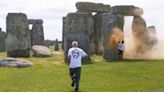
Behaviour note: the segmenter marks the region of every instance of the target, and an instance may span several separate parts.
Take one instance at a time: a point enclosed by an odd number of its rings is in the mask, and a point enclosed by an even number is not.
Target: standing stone
[[[143,13],[143,9],[138,7],[136,7],[132,5],[133,6],[125,5],[120,5],[118,6],[113,6],[112,9],[112,13],[115,14],[120,14],[126,16],[141,16]]]
[[[132,24],[132,28],[133,38],[134,42],[133,40],[134,44],[136,53],[141,54],[145,53],[147,50],[147,44],[146,44],[148,39],[147,38],[146,23],[144,19],[142,17],[138,16],[134,16]]]
[[[66,28],[66,17],[63,17],[63,21],[62,32],[62,48],[64,51],[64,41]]]
[[[58,39],[56,39],[55,44],[55,50],[58,51],[59,49],[59,44]]]
[[[1,32],[1,27],[0,29],[0,51],[5,51],[5,43],[6,33],[2,31]]]
[[[120,15],[113,14],[109,13],[103,13],[103,15],[102,13],[100,17],[101,19],[101,27],[99,29],[103,30],[101,31],[102,33],[102,38],[101,38],[103,41],[104,53],[103,58],[107,60],[118,60],[118,41],[123,40],[122,34],[124,22],[124,16]]]
[[[149,47],[150,48],[151,48],[155,45],[156,45],[158,41],[157,37],[156,30],[155,26],[150,26],[147,28],[147,32],[148,38],[147,43]]]
[[[29,57],[30,53],[30,50],[29,49],[31,44],[30,43],[30,35],[29,28],[28,24],[27,17],[24,13],[8,13],[6,20],[6,26],[7,30],[6,28],[7,35],[5,43],[6,43],[7,56],[12,57]]]
[[[32,29],[30,33],[31,33],[31,43],[32,47],[34,45],[44,45],[44,34],[43,27],[42,23],[43,25],[43,20],[37,19],[39,20],[35,20],[31,19],[27,21],[29,22],[27,23],[32,24]]]
[[[80,13],[69,13],[66,18],[66,29],[65,33],[64,46],[65,58],[67,57],[68,49],[72,47],[72,41],[78,41],[79,45],[79,47],[83,49],[88,55],[90,58],[91,53],[93,52],[92,49],[94,50],[94,46],[93,49],[91,46],[95,45],[94,44],[92,40],[94,38],[91,38],[94,33],[93,28],[93,18],[91,14],[87,13],[82,13],[82,12]]]
[[[100,55],[102,55],[104,53],[103,42],[103,34],[102,25],[103,27],[102,21],[103,13],[98,13],[94,15],[94,32],[95,36],[94,34],[95,44],[95,54]]]

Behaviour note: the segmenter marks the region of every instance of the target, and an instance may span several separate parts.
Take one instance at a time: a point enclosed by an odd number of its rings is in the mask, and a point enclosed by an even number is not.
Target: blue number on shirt
[[[76,60],[79,56],[79,52],[77,50],[73,50],[72,53],[73,58],[76,58]]]

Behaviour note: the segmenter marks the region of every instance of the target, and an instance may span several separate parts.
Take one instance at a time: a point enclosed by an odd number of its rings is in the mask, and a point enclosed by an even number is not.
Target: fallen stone
[[[51,52],[49,48],[45,46],[39,45],[34,45],[34,47],[33,45],[31,49],[33,52],[33,56],[38,57],[47,57],[51,56]]]
[[[20,59],[16,58],[0,58],[0,67],[10,67],[23,68],[27,67],[34,66],[34,64],[32,62]]]

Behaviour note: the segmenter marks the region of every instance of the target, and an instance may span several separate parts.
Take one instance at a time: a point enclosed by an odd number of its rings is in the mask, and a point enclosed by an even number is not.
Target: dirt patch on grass
[[[51,53],[54,55],[63,55],[63,52],[59,51],[55,51]]]
[[[56,61],[54,62],[52,63],[54,64],[59,65],[63,65],[66,64],[62,61]]]

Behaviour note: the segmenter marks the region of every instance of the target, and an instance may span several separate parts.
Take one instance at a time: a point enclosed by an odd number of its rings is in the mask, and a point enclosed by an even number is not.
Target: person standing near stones
[[[119,55],[119,60],[123,60],[123,56],[124,48],[124,41],[120,42],[120,40],[118,45]]]
[[[81,68],[82,64],[81,63],[82,57],[83,57],[87,56],[86,52],[85,52],[80,48],[78,46],[78,42],[77,41],[73,41],[72,44],[72,49],[71,47],[68,51],[68,56],[70,71],[70,76],[72,80],[72,82],[71,86],[74,87],[75,85],[75,92],[78,92],[79,88],[79,85],[81,73]]]

